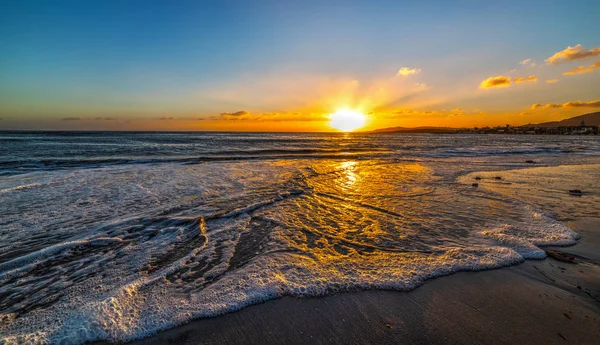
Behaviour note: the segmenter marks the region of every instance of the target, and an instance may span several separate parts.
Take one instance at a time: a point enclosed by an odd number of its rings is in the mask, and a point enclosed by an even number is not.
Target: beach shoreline
[[[536,344],[595,344],[600,334],[600,268],[596,265],[572,265],[548,258],[544,260],[530,260],[515,266],[479,272],[461,272],[430,280],[413,291],[366,291],[342,293],[322,298],[299,298],[287,297],[248,307],[237,312],[213,318],[197,320],[176,328],[162,332],[150,338],[138,340],[131,344],[257,344],[308,343],[355,344],[367,343],[492,344],[531,343]],[[578,232],[598,234],[600,219],[584,219],[571,223]],[[561,250],[580,255],[588,252],[578,244]],[[583,226],[593,226],[595,229],[585,230]]]
[[[422,286],[408,292],[375,290],[341,293],[321,298],[303,298],[285,297],[245,308],[239,311],[217,317],[197,320],[150,337],[132,342],[132,344],[231,344],[254,343],[266,344],[299,343],[356,344],[362,343],[501,344],[524,342],[538,344],[595,344],[600,334],[600,260],[596,249],[600,247],[600,217],[566,217],[550,205],[536,205],[554,214],[581,235],[579,242],[573,246],[544,248],[572,254],[584,260],[570,263],[550,257],[543,260],[528,260],[515,266],[475,272],[460,272],[426,281]],[[565,198],[562,204],[580,200]],[[506,176],[509,172],[499,172]]]

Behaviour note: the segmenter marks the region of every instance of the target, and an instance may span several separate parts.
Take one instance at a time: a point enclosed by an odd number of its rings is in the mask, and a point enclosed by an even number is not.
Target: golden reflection
[[[341,171],[342,180],[341,178],[340,182],[343,188],[350,188],[357,182],[359,178],[359,174],[357,172],[357,162],[353,161],[347,161],[339,164],[337,169]]]

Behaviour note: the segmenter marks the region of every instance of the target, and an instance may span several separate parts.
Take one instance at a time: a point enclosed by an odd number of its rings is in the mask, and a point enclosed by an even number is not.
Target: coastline
[[[543,260],[528,260],[516,266],[477,272],[462,272],[430,280],[416,289],[408,292],[392,291],[370,291],[350,292],[319,298],[297,298],[287,297],[248,307],[236,312],[213,318],[196,320],[182,326],[162,332],[152,337],[135,341],[131,344],[230,344],[253,343],[269,344],[290,343],[379,343],[390,342],[438,344],[447,343],[470,344],[486,343],[501,344],[524,342],[539,344],[595,344],[600,334],[600,259],[596,249],[600,247],[600,217],[567,217],[551,205],[540,205],[536,198],[535,205],[553,213],[581,235],[579,242],[571,247],[546,247],[586,258],[574,264],[556,260],[550,257]],[[567,211],[581,199],[565,198],[560,205]],[[560,169],[560,167],[545,167],[549,169]],[[511,172],[502,171],[505,176]]]

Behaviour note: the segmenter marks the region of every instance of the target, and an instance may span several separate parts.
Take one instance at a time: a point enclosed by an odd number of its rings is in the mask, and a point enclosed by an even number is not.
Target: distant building
[[[463,129],[457,130],[457,133],[495,134],[512,134],[521,135],[525,134],[530,135],[596,135],[600,134],[600,126],[586,126],[584,121],[581,121],[580,126],[569,126],[547,127],[535,127],[531,125],[527,125],[518,127],[513,127],[509,125],[490,128],[492,127],[474,127],[471,129]]]

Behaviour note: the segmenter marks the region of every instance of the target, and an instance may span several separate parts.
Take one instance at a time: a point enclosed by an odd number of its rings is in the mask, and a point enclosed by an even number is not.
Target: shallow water
[[[546,256],[539,246],[573,244],[579,236],[554,217],[510,195],[470,186],[470,177],[458,184],[457,177],[472,171],[508,169],[531,166],[524,161],[534,159],[540,165],[599,163],[600,138],[596,137],[438,135],[246,134],[141,133],[1,133],[0,162],[0,331],[6,343],[79,343],[101,339],[130,341],[196,318],[214,316],[283,295],[316,296],[357,289],[413,289],[426,279],[462,270],[478,270],[504,266]]]

